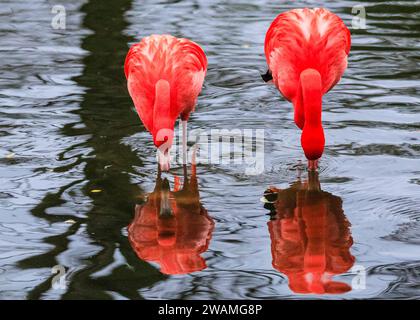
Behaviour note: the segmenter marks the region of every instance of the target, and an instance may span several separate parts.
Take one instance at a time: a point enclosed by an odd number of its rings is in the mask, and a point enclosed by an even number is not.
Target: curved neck
[[[171,116],[170,101],[170,85],[168,81],[161,79],[156,83],[155,88],[155,96],[153,112],[153,127],[154,131],[162,129],[170,129]]]
[[[322,82],[320,73],[314,69],[305,69],[300,75],[300,83],[304,116],[304,124],[302,132],[301,141],[305,154],[308,160],[318,160],[322,155],[324,150],[325,140],[321,119],[322,109]]]
[[[305,126],[308,125],[311,127],[321,126],[322,102],[322,88],[321,77],[318,71],[313,69],[306,69],[301,73],[300,77],[300,81],[301,91],[304,108]]]

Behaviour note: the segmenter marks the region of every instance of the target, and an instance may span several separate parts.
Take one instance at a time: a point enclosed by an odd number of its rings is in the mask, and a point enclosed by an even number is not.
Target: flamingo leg
[[[187,121],[185,120],[181,120],[182,126],[182,141],[183,161],[183,165],[187,165]]]

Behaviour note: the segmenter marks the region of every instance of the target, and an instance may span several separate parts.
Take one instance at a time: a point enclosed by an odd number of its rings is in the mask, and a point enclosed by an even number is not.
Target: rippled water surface
[[[67,15],[65,31],[51,28],[52,2],[39,0],[29,2],[4,0],[0,11],[0,298],[32,299],[243,298],[420,298],[420,118],[419,75],[420,3],[416,1],[363,1],[367,12],[367,30],[352,29],[352,44],[348,69],[339,84],[324,97],[323,114],[327,143],[319,175],[307,177],[297,129],[293,123],[290,103],[281,98],[276,89],[261,80],[260,75],[266,71],[263,43],[268,24],[281,11],[303,6],[326,6],[351,26],[353,1],[169,1],[117,0],[63,1]],[[198,164],[196,176],[189,167],[189,181],[183,189],[169,194],[178,207],[178,219],[157,222],[153,217],[153,196],[157,175],[154,148],[149,135],[139,121],[127,91],[122,68],[126,52],[131,44],[152,33],[167,33],[192,39],[202,45],[209,59],[209,70],[197,108],[189,122],[189,129],[265,129],[264,173],[247,177],[242,165]],[[182,168],[176,167],[158,181],[155,192],[167,187],[167,178],[173,191],[175,180],[182,182]],[[66,268],[67,288],[51,288],[53,276],[51,269],[56,264]],[[316,279],[324,276],[323,286]]]

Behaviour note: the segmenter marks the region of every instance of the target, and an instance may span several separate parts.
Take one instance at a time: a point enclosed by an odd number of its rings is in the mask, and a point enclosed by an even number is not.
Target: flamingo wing
[[[140,43],[133,45],[130,49],[126,57],[124,69],[128,84],[128,89],[135,105],[137,111],[141,119],[148,130],[152,132],[153,126],[153,112],[155,96],[155,86],[158,81],[162,79],[168,81],[170,85],[171,115],[174,119],[184,112],[189,112],[193,110],[197,97],[201,90],[207,68],[207,60],[204,52],[198,44],[186,39],[181,39],[168,35],[153,35],[143,39]]]
[[[269,67],[272,73],[274,82],[284,96],[289,100],[293,100],[297,93],[300,75],[302,71],[309,68],[316,69],[321,74],[323,93],[327,92],[338,82],[347,66],[347,58],[350,48],[350,32],[339,17],[324,8],[309,9],[305,8],[292,10],[281,14],[273,21],[266,35],[265,44],[265,53]]]

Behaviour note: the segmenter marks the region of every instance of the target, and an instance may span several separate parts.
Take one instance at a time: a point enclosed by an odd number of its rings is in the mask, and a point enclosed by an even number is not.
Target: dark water
[[[67,11],[66,30],[54,30],[51,26],[53,2],[36,0],[30,2],[5,0],[0,10],[0,298],[32,299],[245,298],[420,298],[420,162],[419,75],[420,3],[415,1],[363,1],[367,12],[367,30],[351,29],[353,43],[349,59],[349,67],[340,83],[324,97],[323,113],[327,142],[318,180],[299,169],[304,159],[299,144],[299,133],[292,121],[291,105],[280,98],[275,88],[262,82],[260,76],[266,67],[263,52],[264,34],[270,22],[279,12],[296,7],[325,5],[351,26],[353,1],[280,1],[172,1],[166,2],[119,0],[61,1]],[[189,123],[189,129],[230,128],[265,129],[265,172],[259,176],[246,176],[241,165],[197,165],[197,186],[192,177],[189,186],[175,195],[181,218],[158,224],[140,213],[154,207],[147,195],[154,190],[157,174],[154,149],[150,138],[138,120],[127,92],[122,67],[129,45],[152,33],[168,33],[193,39],[202,45],[209,58],[209,70],[197,108]],[[66,268],[68,285],[66,289],[53,289],[51,267],[61,265]],[[316,277],[321,265],[326,281],[308,287],[308,277]],[[175,166],[173,173],[165,176],[173,189],[174,175],[182,178],[182,169]],[[173,234],[180,230],[182,235],[174,242]],[[167,273],[191,272],[182,276]]]

